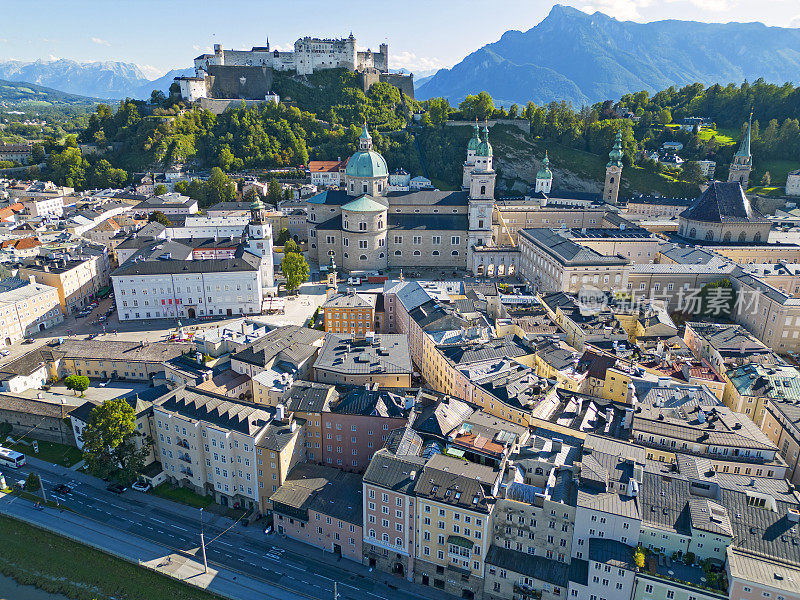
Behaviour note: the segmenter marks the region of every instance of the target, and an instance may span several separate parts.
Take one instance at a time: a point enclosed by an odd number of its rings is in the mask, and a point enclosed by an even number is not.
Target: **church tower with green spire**
[[[617,131],[614,145],[609,154],[609,161],[606,166],[606,174],[603,195],[603,201],[609,204],[616,205],[617,203],[621,179],[623,150],[622,149],[622,136],[621,129]]]
[[[752,121],[752,110],[739,149],[735,154],[729,170],[728,182],[739,182],[743,190],[746,191],[748,187],[749,177],[752,170],[752,158],[750,148]]]
[[[549,158],[547,150],[541,166],[536,176],[535,186],[534,191],[537,193],[549,194],[552,187],[553,176],[549,166]]]

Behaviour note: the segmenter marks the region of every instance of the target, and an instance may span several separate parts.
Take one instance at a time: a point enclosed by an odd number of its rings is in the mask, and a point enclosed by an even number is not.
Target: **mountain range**
[[[0,63],[0,78],[9,81],[25,82],[56,89],[67,93],[103,99],[138,98],[148,98],[154,89],[160,89],[166,93],[174,77],[187,74],[193,74],[194,69],[176,69],[157,79],[149,80],[137,64],[111,61],[82,63],[66,59],[56,60],[27,62],[11,60]]]
[[[617,98],[624,94],[644,90],[654,92],[674,85],[680,86],[697,82],[707,84],[752,81],[762,76],[766,81],[779,84],[800,79],[800,29],[768,27],[760,23],[706,23],[672,20],[643,23],[620,21],[601,13],[588,14],[567,6],[555,5],[545,19],[527,31],[508,31],[497,41],[476,50],[450,69],[442,69],[417,87],[416,96],[420,99],[442,96],[457,104],[466,96],[484,90],[491,94],[497,104],[525,103],[532,99],[537,105],[565,99],[576,106]]]

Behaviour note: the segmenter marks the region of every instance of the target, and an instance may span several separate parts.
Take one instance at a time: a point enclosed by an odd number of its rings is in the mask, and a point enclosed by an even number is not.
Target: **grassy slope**
[[[113,598],[117,600],[212,600],[217,596],[188,586],[184,584],[62,537],[3,516],[0,520],[3,542],[0,546],[0,572],[15,579],[19,584],[32,585],[53,593],[60,593],[78,600],[104,600]]]
[[[38,441],[39,453],[34,453],[32,446],[21,444],[6,444],[6,447],[40,459],[45,461],[67,467],[74,465],[82,459],[82,452],[73,446],[69,446],[45,441]]]
[[[66,93],[50,88],[29,83],[0,80],[0,101],[12,103],[31,103],[44,105],[59,104],[93,104],[100,101],[93,98]]]

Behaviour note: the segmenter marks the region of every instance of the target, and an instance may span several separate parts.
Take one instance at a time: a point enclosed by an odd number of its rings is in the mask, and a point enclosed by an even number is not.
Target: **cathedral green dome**
[[[476,121],[473,137],[469,140],[468,145],[468,151],[476,152],[481,142],[479,134],[479,127]]]
[[[546,155],[542,162],[542,167],[538,172],[536,178],[539,179],[552,179],[552,173],[549,168],[549,158],[546,152]]]
[[[493,156],[493,150],[491,145],[489,142],[489,133],[488,126],[484,126],[483,132],[484,134],[484,139],[480,140],[480,141],[477,147],[476,154],[478,156],[489,157]]]
[[[369,178],[388,177],[388,169],[386,161],[381,154],[371,150],[366,150],[354,153],[347,162],[346,173],[347,177],[364,178]]]

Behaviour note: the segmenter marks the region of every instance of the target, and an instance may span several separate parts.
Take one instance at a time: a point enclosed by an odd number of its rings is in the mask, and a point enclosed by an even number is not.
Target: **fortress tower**
[[[613,147],[609,154],[609,161],[606,166],[606,174],[603,195],[603,199],[606,203],[616,205],[621,181],[622,163],[622,158],[623,154],[622,147],[622,136],[621,129],[617,131],[615,142]]]

